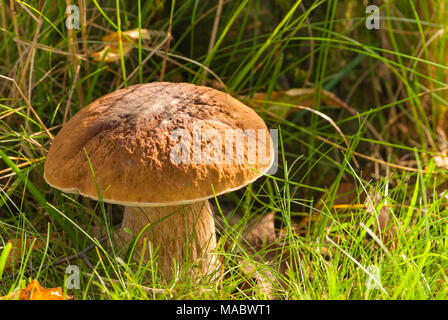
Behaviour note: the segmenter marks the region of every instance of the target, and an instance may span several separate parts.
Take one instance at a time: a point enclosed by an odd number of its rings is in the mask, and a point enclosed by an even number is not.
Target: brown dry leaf
[[[45,242],[39,239],[32,237],[27,237],[23,239],[14,239],[7,241],[12,244],[11,250],[6,260],[5,269],[8,272],[12,271],[21,261],[23,255],[30,250],[41,249],[45,248]]]
[[[275,242],[277,238],[275,231],[274,218],[274,213],[270,213],[258,219],[254,219],[247,224],[243,233],[243,236],[250,245],[250,246],[256,250],[260,250],[265,247]]]
[[[288,277],[289,272],[298,272],[297,265],[299,262],[296,257],[292,257],[286,236],[286,231],[280,230],[278,233],[275,229],[274,218],[274,211],[261,217],[250,220],[246,225],[242,234],[246,241],[242,241],[243,245],[249,253],[252,253],[252,260],[242,258],[238,260],[237,264],[244,278],[240,286],[240,290],[250,290],[256,295],[253,288],[257,288],[266,299],[276,299],[281,297],[282,293],[276,291],[276,287],[280,286],[287,290],[288,284],[281,279],[276,277],[268,268],[271,267],[286,277]],[[237,224],[241,217],[233,217],[230,222],[231,226]],[[294,223],[292,232],[296,233],[296,225]],[[302,256],[300,252],[296,252],[298,256]]]
[[[256,217],[251,219],[245,223],[244,229],[241,234],[244,240],[240,242],[244,246],[246,250],[253,251],[260,251],[263,247],[267,247],[276,241],[277,241],[277,237],[275,229],[274,220],[274,213],[270,213],[265,215]],[[230,220],[230,224],[233,228],[241,221],[242,217],[239,215],[234,215]],[[222,232],[223,224],[217,216],[216,225],[218,230]],[[225,245],[226,249],[229,244],[226,243]]]
[[[272,102],[277,102],[304,106],[309,108],[313,108],[314,98],[319,89],[315,88],[294,88],[284,91],[272,92],[268,100]],[[356,111],[354,110],[343,101],[331,92],[325,90],[321,90],[321,103],[324,103],[328,105],[334,105],[342,108],[346,110],[351,114],[356,114]],[[287,107],[283,105],[278,105],[270,103],[266,108],[271,112],[284,119],[287,118],[290,113],[296,109]],[[252,98],[254,100],[262,100],[267,101],[267,93],[255,93]],[[251,101],[250,104],[254,107],[263,107],[265,103],[258,101]]]
[[[392,213],[389,207],[384,204],[377,213],[376,209],[382,198],[382,194],[375,189],[370,190],[370,196],[366,198],[366,211],[371,214],[376,215],[376,221],[373,228],[380,237],[386,246],[390,249],[395,249],[398,243],[397,235],[397,231],[394,225],[394,222],[392,218]]]
[[[102,41],[106,43],[101,51],[91,53],[90,55],[98,62],[102,60],[104,55],[104,62],[112,62],[120,60],[121,55],[120,46],[120,36],[118,32],[115,32],[110,34],[103,37]],[[124,56],[128,55],[134,46],[136,46],[136,42],[139,37],[139,33],[138,28],[122,32],[121,33],[121,37],[123,54]],[[147,41],[151,41],[151,31],[147,29],[140,29],[141,35],[142,40]]]
[[[35,279],[33,279],[28,286],[24,289],[17,290],[6,296],[0,298],[0,300],[16,300],[14,299],[23,300],[69,300],[73,297],[63,294],[61,287],[53,288],[44,288],[40,286],[39,282]]]
[[[262,295],[269,299],[273,299],[273,286],[276,278],[268,270],[258,271],[259,269],[254,264],[259,264],[270,265],[271,263],[269,255],[270,249],[266,252],[262,249],[271,248],[278,239],[275,229],[274,218],[274,213],[272,212],[259,218],[258,217],[248,222],[244,229],[243,236],[247,242],[242,242],[249,252],[256,252],[254,258],[254,262],[243,259],[238,262],[241,271],[248,279],[242,283],[242,290],[249,286],[251,286],[248,280],[250,279],[254,282]],[[261,257],[258,253],[263,252]]]

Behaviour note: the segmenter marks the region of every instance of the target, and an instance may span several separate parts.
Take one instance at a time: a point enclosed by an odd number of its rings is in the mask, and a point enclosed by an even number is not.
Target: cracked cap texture
[[[255,180],[270,168],[274,159],[273,144],[265,123],[253,110],[227,94],[211,88],[185,83],[155,82],[131,86],[108,94],[91,103],[76,114],[64,125],[53,141],[48,153],[44,169],[44,179],[52,186],[65,192],[78,193],[97,200],[100,193],[103,201],[125,205],[148,206],[174,205],[202,200],[240,188]]]

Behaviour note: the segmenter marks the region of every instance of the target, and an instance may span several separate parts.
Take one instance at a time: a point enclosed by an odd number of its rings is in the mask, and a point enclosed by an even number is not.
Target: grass
[[[443,1],[389,1],[380,5],[381,29],[367,30],[365,8],[356,1],[315,1],[261,0],[204,2],[192,0],[178,1],[77,1],[81,11],[80,29],[68,30],[65,24],[65,6],[46,1],[0,1],[0,229],[0,297],[26,286],[35,277],[44,287],[59,287],[77,299],[448,299],[448,222],[446,192],[446,168],[436,165],[436,156],[447,147],[445,118],[447,94],[446,27],[447,9]],[[61,193],[47,185],[43,178],[43,165],[51,140],[62,124],[83,107],[97,98],[119,87],[161,80],[201,83],[229,92],[254,108],[271,128],[279,128],[279,170],[275,175],[267,176],[245,189],[211,200],[219,224],[218,254],[223,264],[221,282],[204,277],[197,282],[187,276],[189,266],[181,267],[171,281],[162,280],[154,265],[158,251],[148,250],[146,259],[129,260],[132,247],[118,247],[110,238],[101,239],[101,234],[113,234],[122,214],[121,207]],[[90,53],[100,51],[104,45],[102,37],[112,32],[121,33],[139,27],[150,30],[153,36],[150,42],[139,37],[130,53],[126,52],[127,42],[121,38],[118,44],[119,59],[113,62],[92,59]],[[255,246],[246,235],[251,222],[274,212],[276,237],[262,246]],[[64,284],[71,281],[68,265],[76,266],[81,274],[79,289],[69,289]],[[314,88],[314,94],[309,98],[283,93],[290,88]],[[330,91],[357,112],[351,115],[321,90]],[[312,108],[314,112],[297,108],[298,104]]]

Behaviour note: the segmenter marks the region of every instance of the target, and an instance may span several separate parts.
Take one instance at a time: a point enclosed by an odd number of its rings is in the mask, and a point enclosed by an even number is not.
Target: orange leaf
[[[19,294],[19,300],[69,300],[71,297],[64,295],[60,287],[54,288],[45,288],[41,287],[37,280],[33,279],[29,285],[24,289],[20,289]]]

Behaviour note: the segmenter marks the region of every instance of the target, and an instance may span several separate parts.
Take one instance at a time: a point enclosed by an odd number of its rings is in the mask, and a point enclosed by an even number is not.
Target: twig
[[[172,7],[171,10],[171,11],[169,23],[167,34],[168,41],[167,41],[165,49],[165,54],[164,54],[162,63],[160,76],[159,81],[163,81],[164,79],[166,66],[167,56],[168,58],[168,53],[170,46],[172,35],[171,37],[172,22],[172,18],[174,11]],[[173,0],[172,2],[172,6],[176,5],[175,4],[175,1]]]
[[[71,86],[67,100],[66,108],[65,109],[63,118],[63,122],[64,124],[67,120],[67,119],[69,111],[71,108],[71,104],[72,96],[73,92],[78,80],[80,72],[80,64],[77,64],[75,75],[73,81],[73,85]],[[83,105],[82,101],[81,104],[82,105]]]
[[[20,94],[25,101],[28,107],[31,111],[35,117],[38,122],[41,126],[47,135],[52,141],[53,137],[46,126],[43,123],[39,116],[31,105],[27,98],[15,80],[15,79],[0,75],[0,78],[2,78],[10,81],[13,82]]]
[[[70,52],[64,51],[51,46],[40,44],[39,43],[33,44],[33,43],[29,41],[23,40],[17,37],[16,37],[12,39],[19,44],[21,44],[37,48],[54,54],[58,54],[68,56],[73,56],[81,60],[88,60],[88,55],[82,54],[74,54]]]
[[[211,35],[208,48],[208,55],[210,55],[214,46],[218,29],[220,19],[223,5],[223,0],[219,0],[219,2],[216,10],[216,14]],[[201,84],[205,84],[206,79],[207,75],[207,70],[205,70],[202,77],[201,82]]]

